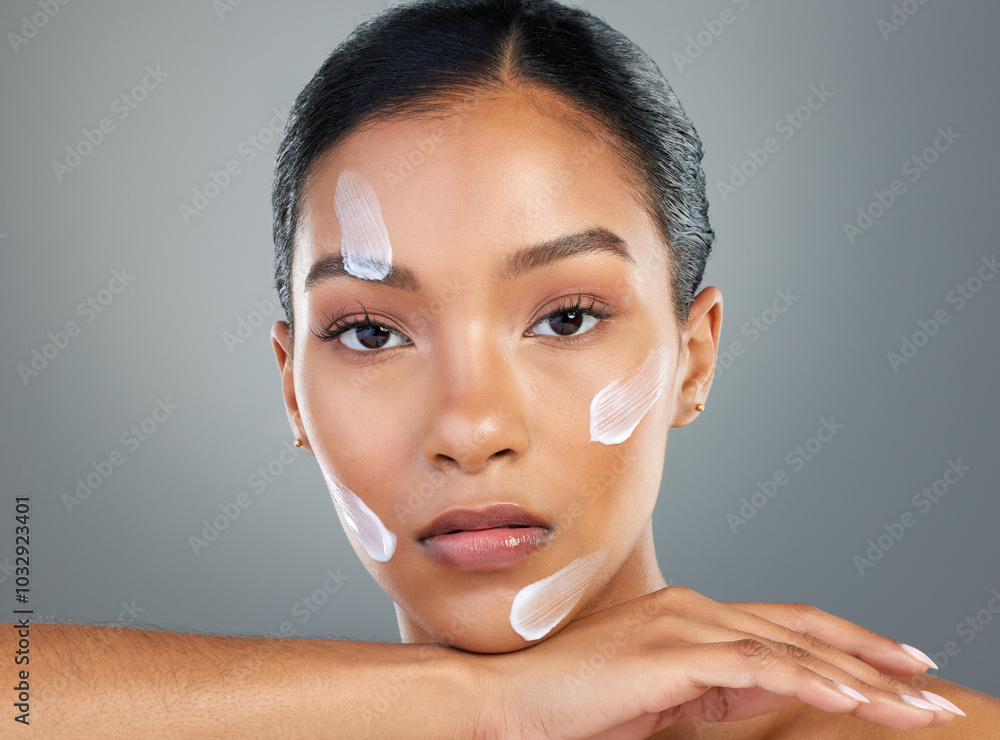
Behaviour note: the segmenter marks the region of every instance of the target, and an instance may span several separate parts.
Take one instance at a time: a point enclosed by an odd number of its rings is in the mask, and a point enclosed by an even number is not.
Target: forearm
[[[30,724],[25,735],[43,737],[272,737],[276,738],[397,737],[473,737],[477,686],[470,673],[470,657],[446,647],[288,638],[227,637],[83,625],[32,624],[29,666],[31,690]],[[11,656],[17,635],[12,625],[4,624],[4,653]]]

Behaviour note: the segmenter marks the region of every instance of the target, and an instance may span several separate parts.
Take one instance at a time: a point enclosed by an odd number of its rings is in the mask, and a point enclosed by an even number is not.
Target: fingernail
[[[933,711],[939,711],[942,707],[922,699],[908,695],[900,694],[902,700],[916,707]]]
[[[964,712],[951,702],[942,696],[925,690],[920,690],[921,693],[930,701],[951,712],[966,716]]]
[[[857,691],[850,687],[840,683],[836,683],[837,688],[843,693],[852,698],[866,703],[870,703],[870,700]]]
[[[939,668],[926,654],[914,647],[906,644],[899,643],[903,650],[904,650],[914,658],[929,665],[935,669]]]

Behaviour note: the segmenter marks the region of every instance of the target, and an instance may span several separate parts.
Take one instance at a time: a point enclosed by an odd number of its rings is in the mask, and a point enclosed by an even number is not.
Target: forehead
[[[417,267],[425,260],[487,259],[548,238],[599,225],[623,237],[638,259],[643,251],[663,250],[656,231],[632,185],[634,179],[621,155],[603,138],[586,132],[576,122],[583,116],[549,93],[535,89],[472,97],[437,116],[387,120],[356,131],[316,163],[304,189],[297,232],[293,283],[299,290],[314,258],[340,249],[341,230],[334,207],[338,180],[349,169],[369,182],[378,200],[396,258]],[[586,123],[594,132],[602,131],[596,121]]]

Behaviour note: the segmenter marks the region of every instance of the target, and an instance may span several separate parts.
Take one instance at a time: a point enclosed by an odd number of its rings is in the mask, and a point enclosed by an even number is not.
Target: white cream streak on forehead
[[[514,598],[509,619],[514,630],[526,640],[536,640],[542,638],[561,622],[579,601],[604,559],[604,553],[597,552],[576,559],[554,574],[522,588]]]
[[[600,390],[593,399],[590,406],[590,440],[608,445],[619,444],[628,438],[644,416],[653,406],[659,398],[667,379],[669,354],[665,347],[653,348],[640,367],[628,377],[615,380]]]
[[[379,202],[373,189],[363,176],[352,170],[344,170],[339,176],[335,198],[335,211],[339,221],[342,235],[341,252],[345,270],[356,277],[372,280],[381,280],[389,274],[391,268],[392,250]]]
[[[376,514],[352,491],[345,486],[326,466],[321,464],[321,469],[326,480],[334,503],[342,513],[348,525],[370,556],[376,561],[387,562],[394,554],[396,543],[396,535],[387,529]]]

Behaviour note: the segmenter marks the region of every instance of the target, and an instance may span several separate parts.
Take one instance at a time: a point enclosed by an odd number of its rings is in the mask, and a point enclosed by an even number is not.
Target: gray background
[[[724,347],[742,340],[744,353],[718,374],[704,415],[671,435],[654,527],[663,575],[718,600],[806,602],[941,657],[948,640],[959,648],[937,675],[1000,697],[1000,617],[987,609],[992,589],[999,589],[997,383],[1000,280],[989,281],[961,311],[946,296],[998,250],[998,95],[1000,6],[987,2],[926,3],[886,38],[877,24],[894,13],[887,1],[683,2],[581,2],[655,56],[703,136],[717,246],[705,280],[725,293]],[[239,147],[289,104],[332,48],[384,2],[244,2],[220,18],[212,2],[136,3],[68,3],[15,52],[9,37],[0,42],[0,235],[0,369],[2,481],[0,563],[13,563],[13,496],[32,496],[32,607],[53,621],[148,623],[182,631],[267,634],[290,620],[299,635],[394,641],[400,638],[390,601],[363,569],[347,542],[314,459],[303,454],[258,495],[247,478],[276,459],[290,438],[269,338],[272,255],[269,191],[276,138],[250,163]],[[254,502],[197,557],[187,540],[243,490]],[[898,178],[907,191],[852,245],[842,229]],[[716,185],[770,136],[781,146],[736,193],[723,198]],[[886,357],[940,308],[950,320],[896,373]],[[734,533],[725,518],[780,468],[789,482]],[[241,172],[187,224],[178,208],[232,159]],[[60,182],[51,167],[107,116],[115,129]],[[69,511],[62,497],[116,449],[125,459],[89,498]],[[82,329],[27,385],[17,371],[71,320]],[[831,416],[844,428],[797,472],[784,458]],[[908,511],[915,524],[861,576],[853,560]],[[823,84],[833,94],[787,142],[774,125]],[[949,126],[961,137],[914,183],[901,169]],[[179,407],[136,450],[126,448],[120,437],[167,397]],[[911,501],[958,459],[972,469],[926,512]],[[147,64],[169,75],[122,121],[111,104],[143,79]],[[322,585],[328,568],[349,579],[305,624],[292,609]],[[116,268],[135,277],[89,324],[76,307],[106,287]],[[786,288],[799,297],[756,341],[740,331]],[[727,7],[734,21],[681,70],[674,58]],[[18,33],[39,5],[21,0],[0,8],[0,31]],[[231,351],[223,336],[253,317],[257,300],[267,320]],[[0,615],[14,607],[13,578],[0,569]]]

